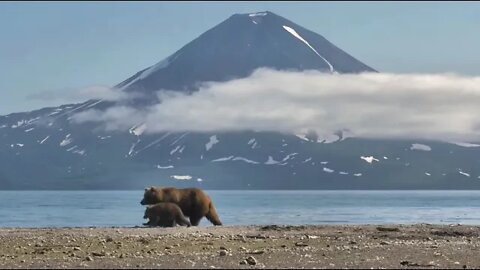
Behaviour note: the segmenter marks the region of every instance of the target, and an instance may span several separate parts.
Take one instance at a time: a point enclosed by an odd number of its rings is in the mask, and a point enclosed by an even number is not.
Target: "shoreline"
[[[271,225],[179,227],[171,228],[123,227],[88,227],[0,228],[0,268],[7,268],[372,268],[480,268],[480,225],[438,225],[422,223],[416,224],[323,225]]]

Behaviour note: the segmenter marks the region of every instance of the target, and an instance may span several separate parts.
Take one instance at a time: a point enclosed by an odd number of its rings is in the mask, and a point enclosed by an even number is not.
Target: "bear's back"
[[[170,187],[162,189],[163,200],[161,201],[168,202],[172,202],[178,204],[185,215],[190,216],[193,214],[200,215],[199,211],[202,212],[208,211],[208,207],[210,204],[210,197],[200,189],[196,188],[186,188],[180,189]]]
[[[163,217],[175,216],[179,213],[183,213],[182,212],[180,208],[177,204],[169,202],[163,202],[152,205],[148,209],[150,214],[159,215]]]

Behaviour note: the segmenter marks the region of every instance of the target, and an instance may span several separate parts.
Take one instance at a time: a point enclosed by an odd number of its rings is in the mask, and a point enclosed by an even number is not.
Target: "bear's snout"
[[[143,198],[140,203],[141,205],[145,205],[145,202]]]

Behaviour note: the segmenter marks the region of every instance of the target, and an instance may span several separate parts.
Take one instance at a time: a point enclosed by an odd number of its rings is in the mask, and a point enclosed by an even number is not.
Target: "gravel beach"
[[[411,225],[362,225],[282,226],[278,225],[256,226],[242,226],[154,228],[129,228],[123,227],[115,228],[0,228],[0,268],[7,268],[259,268],[401,268],[405,269],[422,268],[480,268],[480,226],[415,224]]]

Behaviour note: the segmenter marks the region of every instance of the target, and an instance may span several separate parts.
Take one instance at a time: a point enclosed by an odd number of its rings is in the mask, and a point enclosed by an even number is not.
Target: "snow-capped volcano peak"
[[[269,13],[266,12],[258,12],[254,13],[249,13],[249,15],[248,13],[249,17],[265,16]]]
[[[129,91],[140,91],[146,93],[151,93],[160,89],[168,89],[180,91],[194,91],[200,81],[224,81],[248,76],[257,68],[265,67],[280,70],[318,70],[333,73],[355,73],[374,70],[346,53],[331,43],[322,36],[304,28],[287,19],[268,11],[241,14],[235,14],[204,33],[174,53],[148,68],[137,73],[117,86]]]

